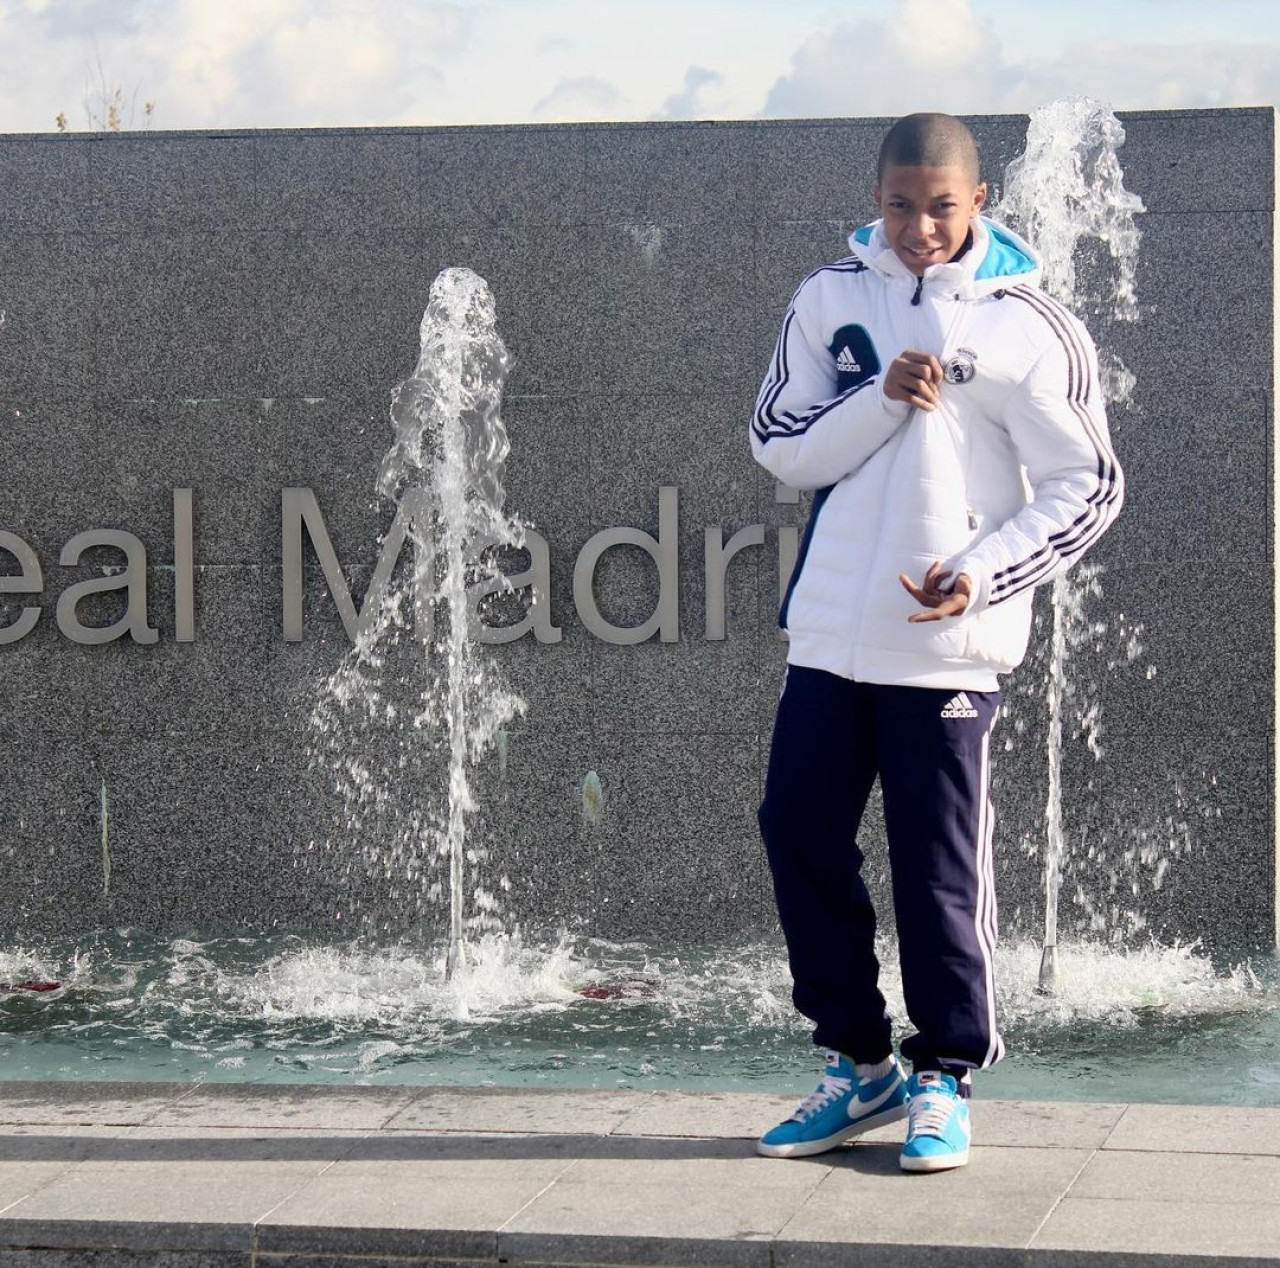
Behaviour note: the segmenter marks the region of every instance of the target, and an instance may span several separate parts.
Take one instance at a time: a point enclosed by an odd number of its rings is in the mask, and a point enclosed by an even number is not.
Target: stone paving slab
[[[471,1132],[571,1132],[584,1135],[607,1134],[617,1129],[626,1118],[645,1104],[654,1093],[622,1091],[562,1091],[543,1093],[521,1089],[432,1089],[421,1095],[384,1125],[389,1129],[461,1130]]]
[[[576,1164],[575,1154],[563,1146],[530,1147],[542,1139],[524,1136],[480,1137],[398,1133],[394,1138],[367,1137],[313,1182],[281,1204],[259,1226],[260,1234],[278,1243],[294,1239],[275,1236],[287,1230],[310,1230],[336,1225],[352,1231],[369,1228],[493,1233]],[[461,1239],[473,1248],[473,1239]]]
[[[858,1147],[844,1151],[820,1185],[779,1234],[784,1241],[891,1245],[895,1243],[1025,1248],[1089,1160],[1090,1151],[1069,1149],[989,1148],[983,1150],[979,1168],[976,1150],[969,1167],[939,1176],[905,1177],[898,1165],[898,1143]],[[907,1192],[903,1178],[917,1181]],[[923,1193],[920,1179],[930,1186]]]
[[[1037,1248],[1057,1248],[1086,1251],[1098,1248],[1143,1255],[1143,1262],[1179,1262],[1183,1256],[1214,1256],[1222,1263],[1235,1262],[1235,1257],[1246,1256],[1265,1263],[1280,1263],[1280,1209],[1273,1203],[1228,1205],[1204,1202],[1137,1199],[1117,1194],[1110,1198],[1066,1196],[1031,1243]]]
[[[1151,1151],[1138,1152],[1102,1150],[1091,1158],[1072,1187],[1072,1197],[1113,1199],[1122,1194],[1125,1199],[1197,1204],[1214,1203],[1235,1203],[1253,1206],[1268,1205],[1280,1210],[1280,1157],[1237,1154],[1194,1154],[1171,1152],[1152,1157]]]
[[[978,1142],[984,1146],[1078,1149],[1100,1149],[1106,1144],[1127,1110],[1123,1105],[1082,1103],[990,1102],[975,1101],[974,1122],[980,1124]],[[899,1136],[895,1132],[891,1138],[897,1140]]]
[[[754,1139],[785,1117],[795,1108],[795,1097],[749,1094],[693,1093],[658,1091],[614,1129],[618,1135],[685,1136]]]
[[[193,1085],[178,1083],[112,1083],[96,1082],[74,1083],[0,1082],[0,1125],[74,1123],[105,1125],[126,1125],[146,1122],[160,1111],[193,1091]]]
[[[132,1129],[124,1127],[99,1127],[76,1124],[33,1125],[7,1125],[0,1128],[0,1162],[28,1163],[35,1162],[51,1162],[69,1165],[95,1154]]]
[[[332,1088],[316,1085],[293,1086],[220,1084],[206,1086],[162,1108],[147,1121],[156,1125],[199,1125],[209,1127],[253,1126],[257,1127],[374,1129],[385,1125],[415,1099],[418,1088]]]
[[[0,1128],[0,1215],[67,1172],[76,1164],[99,1153],[104,1144],[114,1140],[127,1129],[88,1127],[77,1124],[52,1126],[36,1125],[8,1126]]]
[[[970,1167],[937,1176],[907,1176],[897,1168],[900,1123],[818,1158],[783,1161],[756,1157],[754,1135],[786,1113],[791,1099],[755,1094],[236,1086],[0,1084],[0,1205],[0,1268],[391,1268],[480,1268],[487,1265],[728,1265],[764,1268],[864,1264],[1060,1268],[1078,1265],[1280,1265],[1280,1111],[975,1101],[975,1147]]]
[[[164,1159],[155,1161],[103,1162],[93,1159],[77,1164],[6,1210],[5,1217],[30,1221],[73,1220],[107,1220],[126,1217],[152,1224],[213,1223],[232,1225],[256,1224],[332,1162],[323,1160],[230,1161]]]
[[[72,1162],[22,1162],[2,1161],[0,1165],[0,1214],[11,1208],[33,1192],[56,1179],[72,1166]]]
[[[289,1130],[209,1127],[161,1127],[144,1126],[130,1129],[94,1148],[92,1155],[97,1162],[133,1163],[138,1162],[187,1162],[262,1163],[289,1162],[330,1164],[363,1147],[370,1138],[367,1133],[342,1129],[293,1129]]]
[[[1219,1153],[1239,1153],[1242,1142],[1248,1141],[1250,1153],[1280,1156],[1280,1134],[1257,1131],[1260,1113],[1256,1108],[1236,1106],[1193,1106],[1142,1104],[1128,1106],[1105,1144],[1108,1149],[1143,1150],[1162,1152]]]
[[[528,1256],[536,1249],[572,1237],[620,1238],[626,1241],[667,1237],[683,1229],[697,1232],[701,1240],[770,1243],[823,1178],[828,1168],[822,1165],[781,1166],[736,1148],[730,1156],[652,1158],[600,1158],[578,1161],[502,1227],[503,1243],[512,1253]]]

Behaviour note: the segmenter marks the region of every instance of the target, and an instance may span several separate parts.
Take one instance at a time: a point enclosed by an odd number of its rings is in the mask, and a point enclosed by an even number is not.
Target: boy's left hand
[[[967,609],[972,592],[972,581],[967,573],[961,573],[949,589],[943,589],[943,583],[952,573],[943,570],[941,561],[935,561],[928,569],[922,586],[917,586],[906,574],[900,574],[900,581],[910,594],[922,605],[931,610],[910,615],[907,620],[912,623],[939,620],[947,617],[960,615]]]

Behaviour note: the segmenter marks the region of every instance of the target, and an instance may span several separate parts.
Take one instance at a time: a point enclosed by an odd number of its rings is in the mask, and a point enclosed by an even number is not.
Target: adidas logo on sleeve
[[[859,373],[862,367],[853,354],[851,349],[847,345],[841,351],[836,360],[837,371],[844,373]]]
[[[978,718],[979,714],[965,692],[960,692],[951,698],[943,708],[941,714],[941,718],[948,719]]]

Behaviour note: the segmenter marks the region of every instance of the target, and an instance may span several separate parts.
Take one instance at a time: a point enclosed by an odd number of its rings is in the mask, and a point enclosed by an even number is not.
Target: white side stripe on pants
[[[983,959],[989,1045],[981,1068],[989,1067],[1003,1055],[1004,1046],[997,1028],[995,1000],[994,965],[997,925],[993,851],[994,833],[994,815],[989,790],[990,771],[989,764],[990,729],[982,740],[980,783],[980,802],[976,866],[978,882],[978,892],[975,915],[975,931]]]

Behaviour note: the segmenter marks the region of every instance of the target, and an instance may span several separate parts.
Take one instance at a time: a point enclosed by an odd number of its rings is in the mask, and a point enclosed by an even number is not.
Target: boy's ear
[[[973,199],[972,214],[977,215],[982,209],[985,204],[987,195],[987,186],[985,182],[977,185],[974,191]]]
[[[874,203],[877,213],[881,213],[882,211],[881,199],[882,201],[881,188],[878,181],[873,186],[873,193]]]

